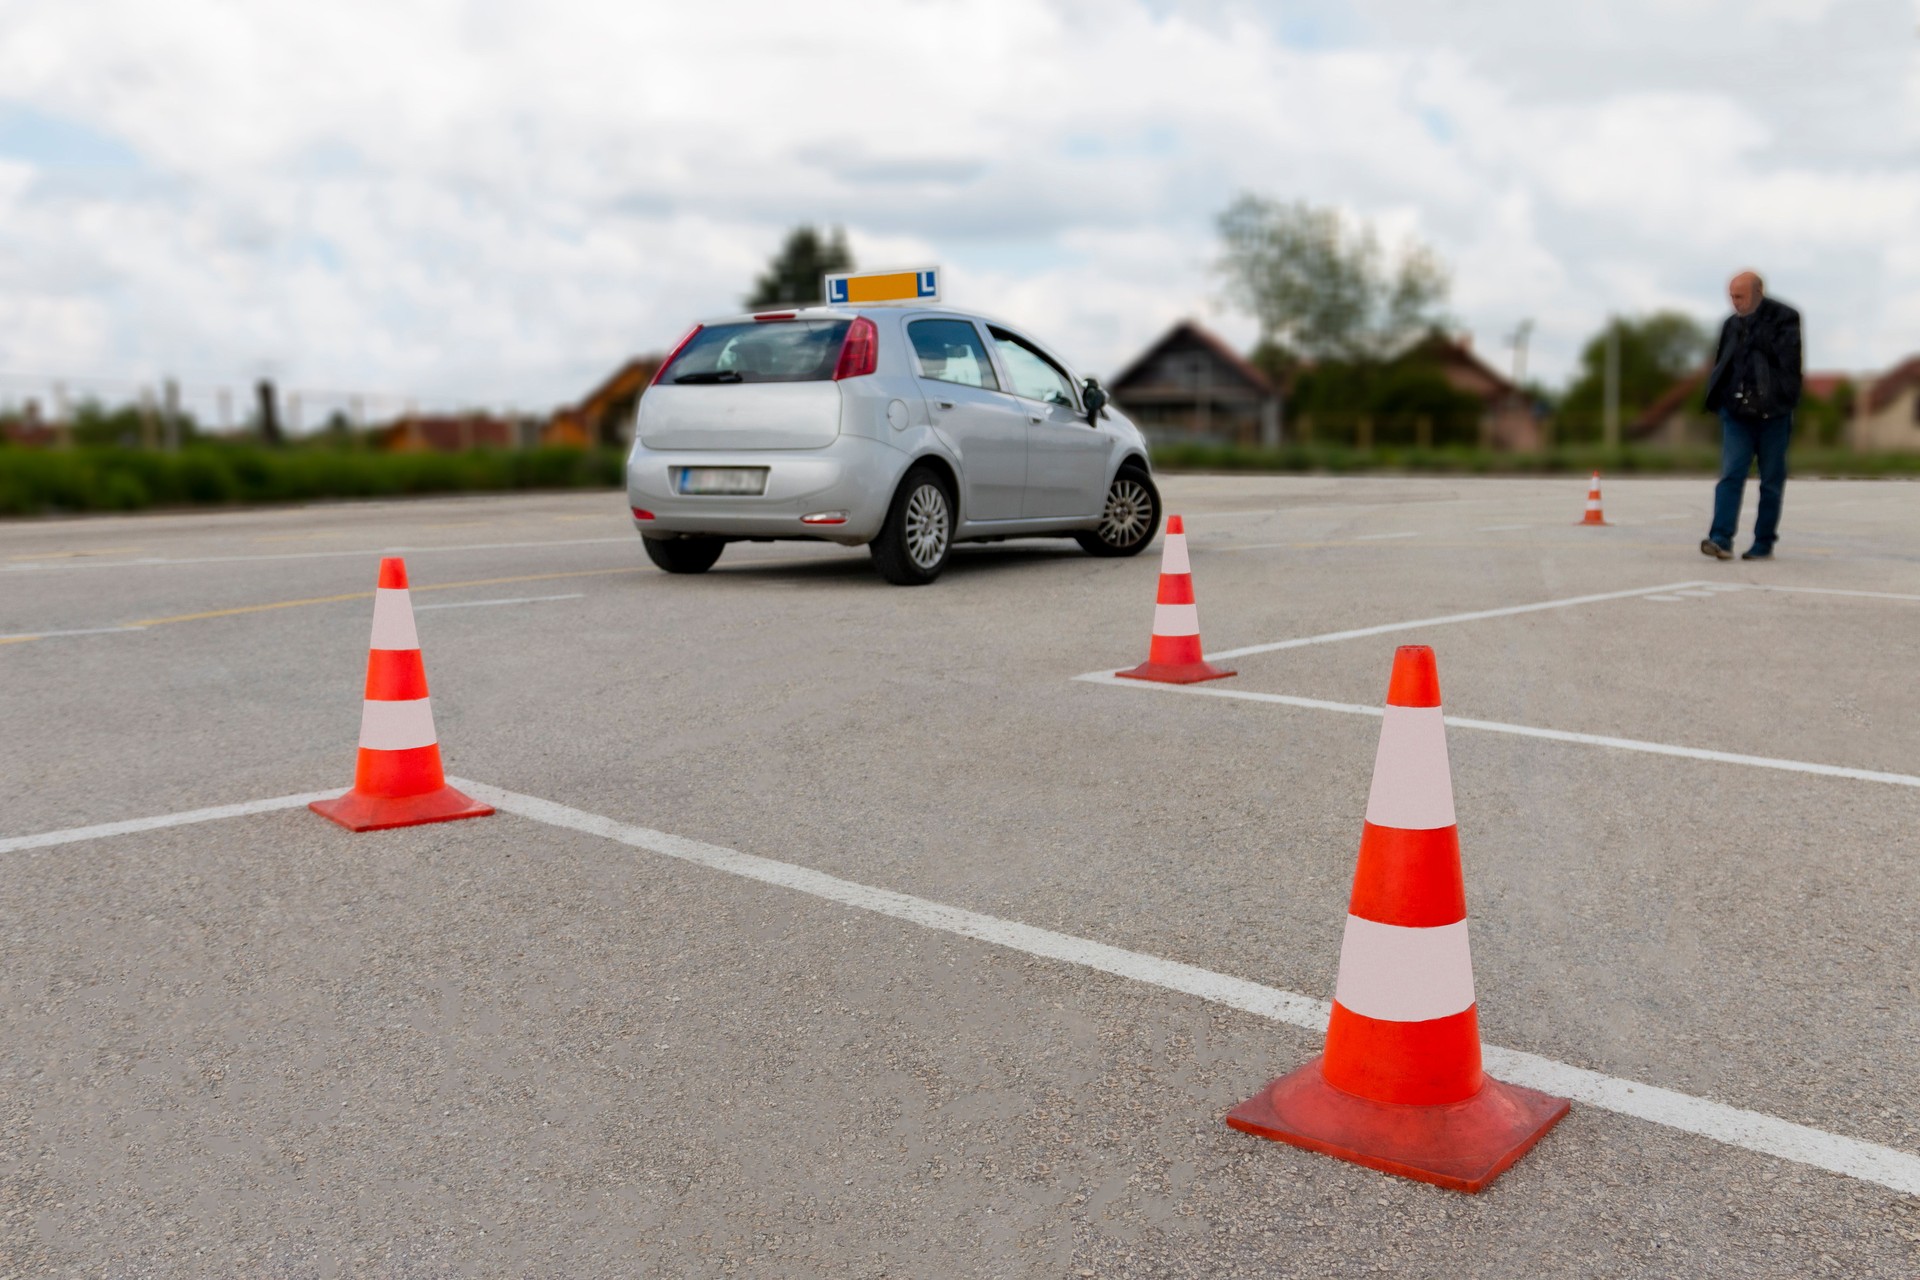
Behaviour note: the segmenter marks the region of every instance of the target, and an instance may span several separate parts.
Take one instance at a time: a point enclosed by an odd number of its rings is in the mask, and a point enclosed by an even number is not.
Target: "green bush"
[[[54,450],[0,446],[0,515],[28,515],[49,512],[124,511],[156,506],[210,505],[504,490],[618,487],[624,479],[624,455],[611,450],[545,449],[517,452],[475,450],[459,454],[386,454],[328,447],[325,442],[280,450],[204,441],[169,454],[106,445]]]

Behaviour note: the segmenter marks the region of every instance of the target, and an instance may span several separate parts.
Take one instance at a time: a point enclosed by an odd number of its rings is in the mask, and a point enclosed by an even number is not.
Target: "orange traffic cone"
[[[1595,470],[1592,476],[1583,519],[1580,523],[1584,525],[1609,525],[1602,513],[1599,471]]]
[[[1234,671],[1220,669],[1205,661],[1201,645],[1188,551],[1181,516],[1171,515],[1167,524],[1148,661],[1130,669],[1114,673],[1120,677],[1179,684],[1196,683],[1236,675]]]
[[[354,788],[336,799],[310,803],[312,810],[356,832],[489,815],[495,810],[446,785],[435,733],[403,559],[385,557],[380,563]]]
[[[1269,1084],[1226,1117],[1231,1127],[1421,1181],[1468,1192],[1479,1191],[1532,1147],[1569,1109],[1568,1101],[1485,1077],[1482,1068],[1461,866],[1434,652],[1426,646],[1403,646],[1396,653],[1350,903],[1324,1054]]]

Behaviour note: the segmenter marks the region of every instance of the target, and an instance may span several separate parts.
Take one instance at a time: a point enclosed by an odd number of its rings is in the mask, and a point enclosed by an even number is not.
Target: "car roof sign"
[[[825,275],[825,299],[828,305],[840,305],[897,302],[933,302],[939,299],[939,268],[919,268],[899,271],[856,273],[834,273]]]

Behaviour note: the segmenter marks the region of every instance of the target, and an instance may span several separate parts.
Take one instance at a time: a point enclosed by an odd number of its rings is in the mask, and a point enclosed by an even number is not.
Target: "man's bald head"
[[[1736,313],[1742,316],[1750,315],[1758,306],[1763,295],[1763,281],[1756,272],[1749,270],[1738,274],[1729,282],[1728,291],[1730,300]]]

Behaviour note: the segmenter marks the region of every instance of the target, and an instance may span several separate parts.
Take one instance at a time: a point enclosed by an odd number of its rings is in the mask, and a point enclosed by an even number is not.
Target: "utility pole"
[[[163,383],[163,414],[162,423],[164,447],[169,452],[177,451],[181,443],[181,421],[179,385],[173,377],[167,377]]]
[[[1530,319],[1523,319],[1506,341],[1514,350],[1513,372],[1512,381],[1517,391],[1522,387],[1525,377],[1528,343],[1535,323]]]
[[[1603,434],[1605,448],[1610,452],[1616,452],[1620,446],[1619,399],[1619,321],[1610,315],[1606,335],[1604,381]]]

